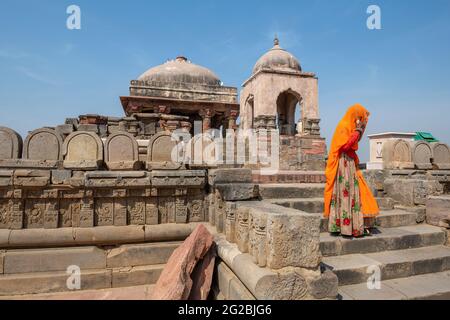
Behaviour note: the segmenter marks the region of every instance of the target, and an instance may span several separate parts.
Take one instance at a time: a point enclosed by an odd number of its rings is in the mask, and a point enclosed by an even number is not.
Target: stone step
[[[330,269],[339,277],[339,286],[362,283],[366,283],[373,273],[370,268],[375,266],[380,268],[382,280],[387,280],[408,277],[423,274],[439,272],[450,270],[450,247],[444,246],[433,246],[428,247],[364,254],[354,254],[331,257],[324,257],[322,262],[325,267]]]
[[[260,195],[262,199],[282,199],[305,198],[316,198],[323,197],[324,189],[326,184],[311,184],[303,183],[301,184],[263,184],[259,185],[259,189]]]
[[[182,242],[163,242],[161,243],[153,243],[124,245],[114,248],[105,250],[97,247],[80,247],[58,248],[32,249],[24,249],[6,250],[0,254],[3,261],[3,268],[0,273],[9,274],[34,273],[39,272],[66,271],[69,266],[74,265],[78,266],[82,270],[144,266],[165,264],[173,252]]]
[[[91,269],[85,270],[81,269],[81,290],[103,289],[112,288],[125,287],[156,283],[165,265],[152,265],[150,266],[144,266],[120,268],[108,269]],[[73,275],[64,271],[59,271],[55,272],[40,272],[16,274],[6,274],[0,275],[0,296],[39,294],[71,291],[69,290],[67,283]]]
[[[281,199],[268,199],[268,201],[274,204],[303,211],[309,213],[323,213],[324,209],[324,202],[323,197],[319,198],[303,198]]]
[[[395,203],[393,199],[388,197],[377,197],[376,200],[381,211],[382,210],[390,210],[394,209]]]
[[[287,198],[271,199],[267,199],[272,203],[277,204],[285,207],[292,208],[310,213],[324,213],[324,203],[323,194],[319,197],[315,198]],[[394,201],[390,198],[376,198],[378,204],[380,209],[384,211],[389,211],[394,209]]]
[[[344,286],[341,287],[339,291],[342,300],[428,300],[450,300],[450,270],[444,272],[427,274],[398,279],[387,280],[381,282],[380,289],[369,289],[366,283]]]
[[[321,233],[320,238],[320,246],[323,256],[327,257],[332,256],[336,256],[352,254],[359,254],[406,249],[438,245],[443,245],[446,241],[446,234],[441,228],[422,224],[421,225],[397,227],[393,228],[378,228],[374,230],[372,236],[360,238],[345,238],[341,236],[335,236],[328,233]]]
[[[21,295],[9,296],[0,296],[0,300],[37,300],[41,301],[46,300],[151,300],[151,295],[153,291],[154,285],[143,285],[141,286],[136,286],[119,288],[115,288],[92,290],[84,290],[65,292],[42,294]]]
[[[410,212],[402,210],[390,210],[388,211],[381,211],[379,216],[375,218],[377,219],[375,223],[377,227],[390,228],[406,226],[412,226],[417,225],[417,214],[413,212]],[[328,219],[323,217],[322,216],[321,225],[321,232],[328,232]]]

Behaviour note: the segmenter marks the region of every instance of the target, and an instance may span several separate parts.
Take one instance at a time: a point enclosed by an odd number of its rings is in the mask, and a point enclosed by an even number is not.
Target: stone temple
[[[36,129],[23,138],[11,128],[0,127],[0,299],[153,299],[155,285],[172,280],[161,271],[179,257],[183,241],[196,245],[210,241],[193,231],[205,227],[214,236],[214,250],[201,259],[206,274],[212,277],[212,283],[194,283],[191,293],[180,297],[238,300],[363,299],[401,299],[450,298],[450,251],[448,238],[450,225],[450,149],[446,144],[393,138],[376,141],[377,169],[363,171],[383,211],[377,219],[377,231],[371,238],[351,239],[330,236],[326,231],[327,221],[322,217],[326,143],[320,132],[320,118],[318,100],[318,79],[315,74],[303,71],[298,58],[281,48],[277,38],[273,47],[256,62],[252,73],[243,85],[238,99],[238,88],[224,86],[215,72],[180,57],[150,69],[130,83],[129,96],[119,97],[124,113],[123,117],[90,114],[68,119],[61,125]],[[278,149],[279,161],[276,172],[265,173],[266,164],[258,158],[263,150],[272,155]],[[370,290],[366,284],[374,269],[379,270],[381,289]],[[212,145],[224,148],[223,156],[235,160],[232,164],[208,160],[222,158],[221,148],[202,153]],[[70,269],[81,271],[80,282],[69,283]],[[249,161],[251,150],[256,150],[257,161]],[[200,161],[192,161],[198,148],[201,152]],[[251,143],[252,132],[257,134]]]

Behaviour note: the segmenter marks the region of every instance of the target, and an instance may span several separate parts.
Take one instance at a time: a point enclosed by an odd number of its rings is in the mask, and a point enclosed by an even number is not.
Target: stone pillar
[[[210,109],[202,109],[204,110],[200,110],[199,114],[202,118],[202,131],[205,132],[206,132],[211,129],[211,120],[214,115],[214,111]]]
[[[227,129],[229,129],[236,130],[237,128],[236,122],[238,115],[238,111],[236,110],[230,110],[226,113],[227,125]]]

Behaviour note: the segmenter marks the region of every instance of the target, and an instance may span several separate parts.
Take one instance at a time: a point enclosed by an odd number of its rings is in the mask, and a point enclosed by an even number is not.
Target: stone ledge
[[[84,228],[39,229],[7,230],[8,229],[0,230],[0,249],[27,248],[64,247],[69,247],[83,245],[112,245],[142,243],[165,241],[181,241],[188,237],[199,223],[190,223],[185,225],[177,224],[149,225],[141,226],[115,226]]]
[[[216,184],[215,186],[220,193],[224,201],[240,201],[249,200],[257,198],[258,194],[258,186],[252,183],[230,183],[228,184]]]
[[[106,268],[106,252],[96,247],[79,247],[77,248],[64,248],[20,250],[10,250],[5,252],[4,259],[4,274],[15,274],[39,272],[64,271],[71,265],[76,265],[83,269],[102,269]]]
[[[211,185],[221,184],[236,183],[252,183],[252,171],[249,169],[212,169],[214,170],[209,170],[208,175],[208,183]]]

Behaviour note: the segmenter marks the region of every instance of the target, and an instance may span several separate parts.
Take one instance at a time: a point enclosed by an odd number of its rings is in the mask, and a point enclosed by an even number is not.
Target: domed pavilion
[[[175,59],[158,66],[151,68],[145,72],[136,80],[131,81],[129,96],[121,97],[121,102],[127,116],[132,116],[145,122],[145,119],[151,120],[156,114],[163,115],[162,120],[171,129],[176,129],[183,126],[192,128],[195,120],[202,121],[203,130],[235,127],[239,111],[239,105],[237,99],[237,88],[223,86],[221,81],[215,73],[207,68],[194,64],[184,57],[180,56]]]

